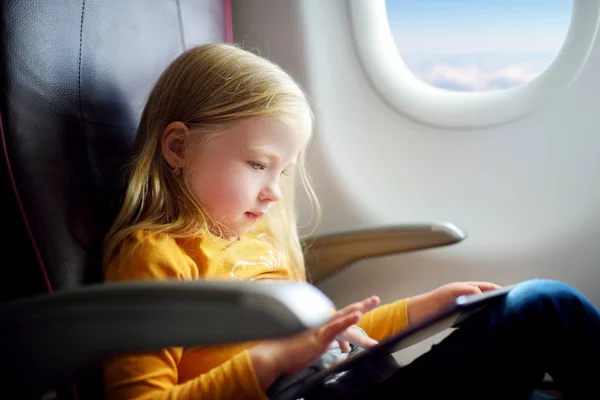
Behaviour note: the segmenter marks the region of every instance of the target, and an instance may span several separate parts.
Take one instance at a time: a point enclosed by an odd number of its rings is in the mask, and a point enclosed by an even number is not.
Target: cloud
[[[427,57],[415,57],[405,58],[405,62],[414,74],[422,80],[438,88],[459,91],[485,91],[506,89],[527,82],[543,71],[548,66],[549,61],[540,59],[519,61],[511,57],[507,57],[503,60],[497,56],[479,56],[475,59],[467,57],[438,57],[427,55]]]
[[[434,66],[427,70],[415,73],[418,77],[434,86],[444,88],[450,88],[454,90],[469,91],[480,91],[504,89],[519,85],[528,81],[541,72],[528,65],[515,65],[503,67],[495,69],[486,69],[479,66],[456,66],[444,64]]]

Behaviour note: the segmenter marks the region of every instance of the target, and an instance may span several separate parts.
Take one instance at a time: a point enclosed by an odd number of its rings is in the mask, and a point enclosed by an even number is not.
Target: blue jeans
[[[456,330],[429,351],[399,370],[382,384],[365,395],[364,399],[429,399],[452,398],[485,400],[492,399],[529,399],[534,389],[538,387],[545,373],[550,373],[564,399],[585,399],[600,398],[600,311],[577,291],[564,283],[548,280],[531,280],[518,285],[505,297],[471,318],[460,328]]]

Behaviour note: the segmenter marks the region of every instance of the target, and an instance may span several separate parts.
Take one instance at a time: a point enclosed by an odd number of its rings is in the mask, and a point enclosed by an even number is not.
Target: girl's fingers
[[[490,282],[466,282],[470,285],[474,286],[478,288],[483,292],[487,291],[492,290],[500,289],[502,287],[498,285]]]
[[[350,328],[341,334],[343,335],[338,336],[337,340],[342,340],[364,348],[369,348],[379,343],[359,330]]]
[[[343,353],[349,353],[351,350],[350,344],[348,341],[344,340],[340,340],[338,335],[338,341],[340,348]]]
[[[365,313],[376,307],[380,304],[380,300],[378,296],[372,296],[368,298],[359,302],[354,303],[342,309],[337,312],[338,315],[346,315],[356,311],[363,313]]]
[[[318,338],[320,343],[324,346],[328,346],[333,341],[337,339],[340,345],[342,351],[348,353],[351,349],[350,342],[366,348],[378,343],[370,338],[357,332],[347,329],[357,323],[363,314],[380,305],[380,300],[378,296],[372,296],[368,298],[345,307],[335,313],[331,321],[320,330]]]
[[[324,326],[321,330],[318,338],[320,342],[324,345],[328,345],[335,340],[337,336],[341,335],[344,331],[354,324],[356,324],[363,313],[356,311],[346,315],[338,316],[333,320]]]

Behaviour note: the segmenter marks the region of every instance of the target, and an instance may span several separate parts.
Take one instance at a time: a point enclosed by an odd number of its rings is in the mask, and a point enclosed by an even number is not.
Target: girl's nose
[[[273,202],[277,202],[281,197],[281,191],[278,182],[274,182],[266,186],[261,193],[260,201],[261,200],[268,200]]]

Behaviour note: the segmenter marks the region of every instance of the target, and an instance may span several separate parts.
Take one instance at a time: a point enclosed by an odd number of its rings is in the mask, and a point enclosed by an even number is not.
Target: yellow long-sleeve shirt
[[[259,385],[247,350],[258,342],[247,342],[230,345],[185,348],[177,347],[165,349],[151,353],[119,355],[106,360],[103,365],[105,388],[107,399],[219,399],[267,399]],[[120,250],[110,263],[105,277],[106,281],[152,279],[179,279],[183,280],[220,279],[250,281],[262,279],[290,280],[296,278],[291,270],[284,254],[262,237],[249,234],[238,241],[232,242],[207,234],[192,238],[176,239],[166,235],[139,231],[126,240]],[[408,326],[406,303],[406,299],[381,306],[363,316],[358,325],[378,341]]]

